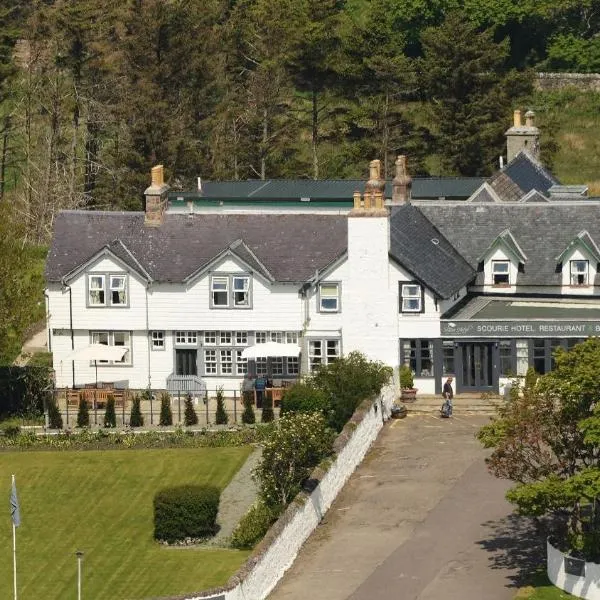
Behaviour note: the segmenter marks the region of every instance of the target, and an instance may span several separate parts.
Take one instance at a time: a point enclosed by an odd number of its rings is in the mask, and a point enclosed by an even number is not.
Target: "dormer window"
[[[105,306],[105,275],[93,275],[89,277],[89,304],[93,306]]]
[[[128,307],[128,274],[112,274],[108,273],[98,274],[94,273],[87,276],[88,293],[87,298],[87,303],[88,307]]]
[[[211,308],[251,308],[251,275],[246,275],[215,274],[210,277],[210,304]]]
[[[492,260],[492,278],[494,286],[510,286],[510,262],[507,260]]]
[[[589,261],[585,260],[570,260],[570,286],[587,286],[589,282]]]

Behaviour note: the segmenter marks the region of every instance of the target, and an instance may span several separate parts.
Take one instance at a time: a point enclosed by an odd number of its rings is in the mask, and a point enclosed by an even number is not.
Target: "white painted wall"
[[[342,324],[344,353],[360,349],[368,358],[379,360],[391,366],[398,364],[397,312],[398,314],[397,290],[393,292],[389,272],[389,223],[386,217],[365,216],[363,217],[350,215],[348,219],[348,280],[343,287],[343,299]]]
[[[264,600],[274,588],[283,575],[292,565],[301,547],[317,526],[351,475],[362,460],[383,426],[384,419],[389,418],[390,410],[395,398],[394,388],[386,388],[379,399],[371,408],[357,427],[349,440],[317,487],[302,505],[289,507],[287,511],[295,511],[290,521],[282,532],[256,561],[250,572],[240,583],[229,589],[210,591],[186,596],[187,600],[250,600]]]
[[[561,552],[549,542],[547,542],[547,575],[551,582],[559,588],[577,597],[587,600],[600,600],[600,565],[595,563],[585,562],[585,577],[580,577],[565,573],[564,565],[564,559],[566,555]]]

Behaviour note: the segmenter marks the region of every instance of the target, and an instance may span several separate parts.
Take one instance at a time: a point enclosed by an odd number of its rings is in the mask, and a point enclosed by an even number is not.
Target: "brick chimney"
[[[164,181],[164,172],[163,165],[157,165],[151,169],[151,185],[145,191],[145,225],[150,226],[160,226],[164,219],[164,215],[167,205],[167,194],[169,187]]]
[[[535,125],[535,114],[532,110],[528,110],[525,114],[525,125],[522,124],[521,114],[521,110],[514,110],[513,126],[505,132],[507,140],[507,162],[509,162],[520,152],[524,150],[528,152],[534,159],[539,160],[539,130]]]
[[[392,193],[392,205],[410,204],[411,196],[412,179],[408,173],[407,164],[407,157],[404,155],[399,155],[395,163],[396,169],[396,173],[393,180]]]

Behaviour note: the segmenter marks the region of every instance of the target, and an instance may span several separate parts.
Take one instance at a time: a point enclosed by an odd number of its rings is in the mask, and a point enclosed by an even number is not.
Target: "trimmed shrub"
[[[296,384],[284,390],[281,402],[280,415],[291,413],[304,413],[321,412],[325,414],[328,408],[328,403],[325,395],[323,391],[309,384],[303,383],[296,383]]]
[[[216,398],[217,404],[215,416],[215,424],[228,424],[228,415],[225,409],[224,397],[223,388],[219,387],[216,392]]]
[[[173,419],[171,407],[171,397],[167,392],[163,392],[160,397],[161,406],[159,424],[161,426],[171,426],[173,423]]]
[[[107,396],[107,400],[104,418],[104,428],[112,428],[116,427],[116,423],[115,400],[112,394]]]
[[[142,427],[144,424],[144,419],[141,410],[141,400],[140,396],[136,394],[132,400],[132,404],[130,416],[130,427]]]
[[[261,416],[261,422],[264,423],[272,422],[274,419],[273,403],[272,396],[265,391],[263,399],[263,406]]]
[[[263,501],[259,500],[246,512],[234,530],[231,537],[231,547],[238,549],[252,549],[264,536],[277,517],[277,513],[266,505]]]
[[[242,423],[247,424],[254,424],[256,421],[255,415],[253,407],[254,403],[254,395],[252,391],[243,391],[243,400],[244,410],[241,417]]]
[[[209,485],[185,485],[161,490],[154,496],[154,539],[171,543],[188,538],[198,539],[212,536],[219,530],[216,521],[221,493],[217,487]]]
[[[55,400],[51,399],[48,403],[48,409],[49,427],[52,429],[63,429],[63,422],[61,413]]]
[[[399,380],[401,389],[414,389],[414,378],[411,367],[407,364],[402,364],[399,370]]]
[[[185,426],[192,426],[198,424],[198,417],[195,410],[193,403],[193,397],[188,393],[185,399],[184,422]]]
[[[80,396],[79,406],[78,410],[77,419],[77,427],[88,427],[90,423],[89,420],[89,409],[88,404],[84,397]]]
[[[5,436],[10,437],[15,437],[19,435],[21,431],[20,422],[16,419],[9,419],[0,423],[0,433]]]

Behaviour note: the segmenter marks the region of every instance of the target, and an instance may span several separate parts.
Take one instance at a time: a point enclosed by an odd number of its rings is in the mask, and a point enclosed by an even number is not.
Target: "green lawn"
[[[157,490],[172,484],[212,482],[223,489],[251,452],[251,447],[222,448],[64,452],[17,452],[0,454],[0,490],[4,488],[5,507],[0,529],[0,598],[12,598],[12,530],[9,507],[11,473],[16,475],[22,522],[17,531],[17,557],[19,600],[63,600],[76,597],[77,562],[74,552],[79,549],[84,552],[82,597],[92,599],[133,600],[142,598],[187,593],[223,584],[248,556],[248,552],[224,549],[168,549],[153,542],[153,496]]]
[[[515,598],[515,600],[563,600],[574,599],[577,598],[561,590],[552,584],[549,581],[545,573],[540,573],[533,578],[532,585],[520,589]]]

